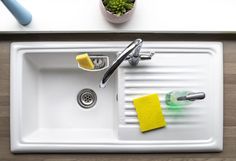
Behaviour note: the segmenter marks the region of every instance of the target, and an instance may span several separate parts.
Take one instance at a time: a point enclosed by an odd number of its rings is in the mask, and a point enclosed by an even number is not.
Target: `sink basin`
[[[99,84],[106,70],[95,72],[89,72],[78,69],[75,57],[78,53],[87,52],[91,55],[101,55],[108,56],[111,63],[116,57],[118,51],[122,51],[129,43],[127,42],[22,42],[11,44],[11,151],[15,153],[26,152],[143,152],[194,152],[221,151],[223,147],[223,63],[222,43],[217,42],[144,42],[141,53],[156,52],[151,60],[141,61],[137,67],[131,67],[128,62],[123,62],[104,89],[99,88]],[[140,96],[158,92],[167,124],[166,128],[144,133],[140,132],[137,118],[132,99]],[[194,103],[184,108],[181,112],[171,111],[165,104],[164,95],[173,90],[179,90],[202,91],[206,93],[206,99]],[[93,107],[82,107],[81,102],[85,104],[93,101]]]

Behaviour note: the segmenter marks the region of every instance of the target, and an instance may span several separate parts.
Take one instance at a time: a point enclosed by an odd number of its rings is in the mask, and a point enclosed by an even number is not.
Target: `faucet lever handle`
[[[151,52],[149,53],[140,53],[139,55],[139,59],[142,60],[151,60],[152,56],[156,53],[155,52]],[[131,58],[131,56],[127,56],[125,60],[130,60]]]
[[[152,52],[148,53],[141,53],[139,57],[140,57],[140,60],[150,60],[155,53],[156,52]]]

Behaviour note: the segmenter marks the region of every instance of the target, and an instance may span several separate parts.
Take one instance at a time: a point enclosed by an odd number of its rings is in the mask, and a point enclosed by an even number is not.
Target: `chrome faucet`
[[[112,75],[119,66],[124,60],[128,60],[129,61],[130,65],[134,66],[138,65],[138,64],[140,60],[144,60],[151,59],[154,53],[146,54],[141,55],[140,52],[142,45],[143,42],[142,39],[136,39],[121,52],[108,70],[104,75],[102,80],[100,83],[99,87],[102,88],[106,87],[106,85],[108,81]]]

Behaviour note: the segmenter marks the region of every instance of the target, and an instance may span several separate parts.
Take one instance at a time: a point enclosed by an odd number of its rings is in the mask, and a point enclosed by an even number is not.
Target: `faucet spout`
[[[137,39],[135,40],[125,48],[113,63],[106,73],[104,74],[103,78],[100,83],[99,87],[101,88],[105,88],[107,84],[108,81],[112,75],[123,61],[129,56],[129,63],[132,65],[137,65],[139,61],[140,58],[139,55],[141,49],[142,43],[143,42],[142,39]]]

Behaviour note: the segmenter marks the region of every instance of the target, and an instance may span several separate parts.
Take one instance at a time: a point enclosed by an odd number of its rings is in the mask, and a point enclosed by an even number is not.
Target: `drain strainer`
[[[85,109],[91,108],[95,105],[97,101],[97,97],[95,92],[91,89],[83,89],[78,93],[77,97],[77,101],[79,105],[83,108],[87,108]]]

